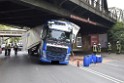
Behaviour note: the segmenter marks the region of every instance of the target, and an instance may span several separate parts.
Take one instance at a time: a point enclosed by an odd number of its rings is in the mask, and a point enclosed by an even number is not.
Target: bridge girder
[[[53,1],[51,0],[5,0],[7,1],[15,3],[13,4],[24,6],[21,8],[19,7],[18,9],[12,10],[1,12],[0,13],[0,14],[4,15],[3,14],[5,15],[4,19],[3,17],[0,18],[0,22],[2,22],[14,24],[26,24],[28,26],[35,26],[41,24],[48,19],[54,18],[57,19],[55,18],[60,18],[65,17],[63,18],[71,19],[71,15],[75,15],[86,20],[90,20],[89,19],[89,17],[91,17],[92,15],[92,18],[90,18],[91,21],[92,19],[93,18],[93,22],[94,20],[98,25],[96,26],[105,27],[100,25],[105,25],[101,23],[100,23],[94,19],[93,17],[97,16],[95,17],[98,18],[102,19],[102,21],[106,21],[106,23],[110,22],[110,24],[112,24],[116,21],[107,20],[104,18],[100,18],[103,16],[105,15],[103,15],[99,16],[91,14],[91,12],[90,11],[85,9],[85,11],[82,10],[75,13],[75,9],[77,8],[77,10],[83,9],[82,5],[78,4],[76,5],[77,4],[73,1],[78,1],[80,0],[65,0],[60,3],[59,2],[59,6],[57,5],[48,3],[47,1]],[[73,3],[74,7],[75,6],[74,11],[71,11],[64,8],[63,5],[65,5],[67,1],[71,2],[67,4]],[[90,16],[88,17],[88,16],[84,18],[84,12],[87,16],[87,12]],[[86,3],[85,6],[89,8],[87,9],[92,9],[92,7],[88,6],[86,6]],[[14,14],[17,13],[17,15],[12,16],[10,15]],[[96,12],[94,9],[93,11],[95,11],[94,13]],[[62,0],[58,0],[60,1]],[[80,2],[76,2],[78,3]],[[80,13],[81,11],[81,15]],[[89,23],[88,21],[87,23]]]
[[[117,21],[123,22],[124,24],[124,10],[120,9],[121,8],[112,7],[108,9],[112,12],[112,16],[117,19]]]

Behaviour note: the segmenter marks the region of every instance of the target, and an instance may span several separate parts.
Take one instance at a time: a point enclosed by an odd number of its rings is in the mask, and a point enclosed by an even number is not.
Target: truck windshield
[[[70,34],[71,33],[62,31],[56,30],[50,30],[52,29],[48,30],[48,34],[47,37],[48,39],[61,40],[59,41],[63,40],[62,41],[64,40],[67,41],[65,40],[69,41],[70,39]]]

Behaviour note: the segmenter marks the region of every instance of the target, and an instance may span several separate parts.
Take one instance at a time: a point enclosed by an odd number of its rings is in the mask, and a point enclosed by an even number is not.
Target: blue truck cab
[[[46,62],[51,63],[53,61],[57,61],[61,64],[68,64],[69,62],[69,58],[71,54],[73,41],[75,39],[78,32],[80,28],[80,27],[75,24],[71,22],[59,20],[51,20],[49,21],[45,24],[45,25],[41,27],[33,28],[33,29],[28,31],[27,34],[28,36],[26,40],[25,39],[25,43],[28,39],[28,41],[33,41],[31,42],[27,42],[27,46],[26,48],[28,49],[29,55],[31,55],[38,54],[40,58],[41,63],[42,62]]]
[[[60,64],[68,64],[69,62],[69,57],[71,53],[72,47],[71,48],[72,44],[71,40],[72,30],[72,26],[71,28],[68,24],[68,22],[61,21],[51,20],[53,21],[48,21],[47,26],[45,29],[46,29],[44,33],[42,35],[46,34],[47,35],[43,38],[41,39],[43,39],[43,43],[41,47],[41,51],[40,55],[41,55],[40,59],[42,62],[46,62],[59,61]]]

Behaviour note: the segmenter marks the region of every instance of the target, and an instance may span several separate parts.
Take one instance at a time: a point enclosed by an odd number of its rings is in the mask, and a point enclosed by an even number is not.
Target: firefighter
[[[18,49],[18,45],[15,43],[14,47],[15,55],[17,55]]]
[[[97,46],[95,42],[93,45],[93,54],[95,54],[96,56],[97,50]]]
[[[116,45],[117,54],[120,54],[121,50],[121,45],[119,40],[118,42],[117,40]]]
[[[8,56],[10,56],[11,52],[11,45],[9,43],[7,47],[8,51]]]
[[[100,55],[101,51],[101,44],[99,43],[97,47],[98,52]]]
[[[112,46],[110,42],[109,41],[107,45],[108,49],[108,53],[110,54],[112,49]]]
[[[2,49],[0,44],[0,54],[2,54]]]
[[[5,56],[7,56],[8,52],[8,47],[6,42],[5,49]]]

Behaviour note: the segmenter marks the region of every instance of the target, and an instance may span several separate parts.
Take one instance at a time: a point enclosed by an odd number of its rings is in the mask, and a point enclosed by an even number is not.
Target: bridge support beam
[[[60,16],[69,17],[70,16],[70,12],[67,11],[61,8],[48,3],[42,0],[12,0],[10,1],[16,2],[22,4],[26,6],[28,6],[32,8],[36,8],[43,11],[44,9],[44,11],[53,13],[59,16],[62,15]]]
[[[90,21],[88,19],[84,18],[82,18],[82,17],[72,13],[64,9],[59,6],[54,5],[49,3],[42,0],[10,0],[13,2],[24,5],[24,6],[29,7],[33,9],[35,9],[47,12],[51,14],[53,13],[55,15],[68,18],[75,19],[71,17],[74,16],[72,17],[76,17],[76,20],[78,17],[79,21],[83,22],[81,21],[85,22],[84,21],[86,22],[95,25],[94,24],[94,22],[88,22],[86,21]],[[104,18],[104,19],[108,19],[106,20],[113,22],[113,18],[112,20],[109,16],[108,18],[108,15],[106,16],[102,13],[95,9],[89,5],[86,4],[86,1],[84,4],[84,0],[69,0],[69,1],[82,7],[83,8],[84,8],[97,15]],[[100,26],[103,25],[96,22],[95,23],[96,24],[100,24],[96,26]],[[90,0],[86,0],[88,1]]]
[[[88,7],[90,6],[86,4],[88,3],[84,0],[68,0],[82,7],[82,8],[86,8],[84,9],[88,10],[93,13],[109,21],[113,22],[113,18],[112,20],[108,14],[105,15],[104,13],[103,13],[97,10],[92,7]],[[105,0],[103,0],[103,1],[104,1]],[[98,2],[99,2],[99,1],[98,0]]]

